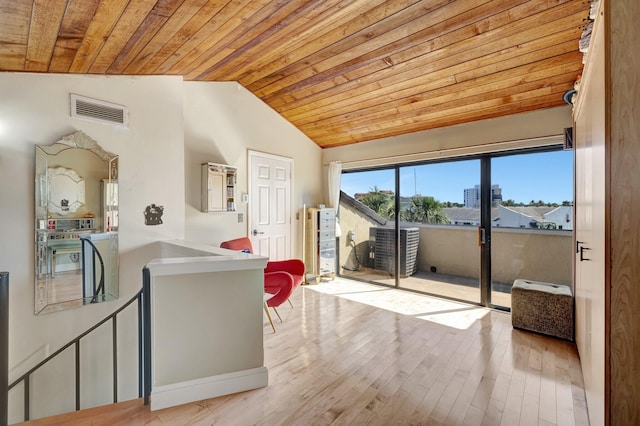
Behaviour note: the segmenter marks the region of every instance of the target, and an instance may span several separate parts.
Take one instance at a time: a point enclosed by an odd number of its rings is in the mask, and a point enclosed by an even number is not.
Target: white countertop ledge
[[[158,241],[153,259],[145,265],[149,269],[151,276],[159,276],[228,271],[259,269],[263,270],[266,266],[268,257],[233,251],[203,244],[180,240]]]

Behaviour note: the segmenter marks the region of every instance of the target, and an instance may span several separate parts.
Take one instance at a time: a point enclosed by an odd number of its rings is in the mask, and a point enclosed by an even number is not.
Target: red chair
[[[282,320],[276,308],[286,301],[292,305],[289,298],[293,291],[303,282],[305,274],[305,267],[303,262],[298,259],[290,259],[279,261],[268,261],[267,265],[264,271],[264,282],[265,292],[271,296],[265,295],[265,310],[275,333],[275,328],[267,307],[272,307],[282,323]],[[242,237],[234,240],[226,241],[221,243],[219,247],[236,251],[244,251],[249,253],[253,252],[252,245],[250,239],[246,237]]]

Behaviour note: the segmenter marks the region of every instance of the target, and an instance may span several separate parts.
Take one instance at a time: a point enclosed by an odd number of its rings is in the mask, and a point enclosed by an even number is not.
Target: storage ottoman
[[[573,340],[574,328],[574,306],[572,292],[568,286],[522,279],[516,279],[513,284],[511,294],[512,302],[511,313],[513,327],[532,331],[566,339]]]

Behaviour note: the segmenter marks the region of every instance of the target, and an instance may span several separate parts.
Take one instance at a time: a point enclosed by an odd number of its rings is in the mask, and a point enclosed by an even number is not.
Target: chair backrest
[[[248,251],[249,253],[253,253],[252,246],[250,239],[246,237],[239,238],[227,241],[221,243],[220,246],[222,248],[228,249],[236,251]]]

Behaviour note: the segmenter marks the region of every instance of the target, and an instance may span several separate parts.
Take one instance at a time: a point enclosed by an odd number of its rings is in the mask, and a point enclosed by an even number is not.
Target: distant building
[[[508,207],[500,205],[491,209],[491,222],[493,227],[514,228],[552,229],[561,230],[573,230],[573,206],[548,207],[544,206],[540,207],[530,206]],[[480,226],[480,208],[443,208],[443,211],[450,221],[451,225],[463,225]]]
[[[573,206],[547,207],[536,207],[532,206],[512,207],[499,206],[499,212],[498,219],[493,222],[493,226],[499,227],[518,228],[529,228],[546,229],[569,230],[573,229]]]
[[[463,225],[480,226],[480,208],[456,207],[452,207],[450,208],[442,208],[443,212],[449,219],[451,225]],[[498,208],[491,208],[492,221],[493,223],[498,216]]]
[[[558,229],[569,230],[573,230],[573,206],[560,206],[545,214],[544,217],[545,221],[555,223]]]
[[[472,208],[480,208],[480,185],[475,185],[475,187],[473,188],[464,189],[464,203],[465,207]],[[491,194],[492,206],[496,206],[502,204],[502,191],[498,184],[496,184],[491,186]]]

